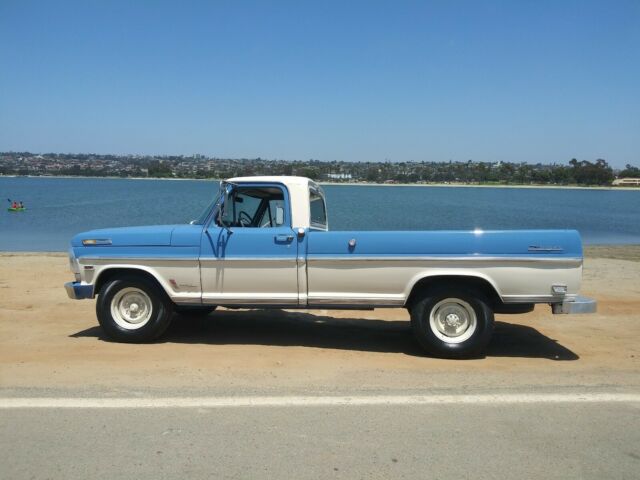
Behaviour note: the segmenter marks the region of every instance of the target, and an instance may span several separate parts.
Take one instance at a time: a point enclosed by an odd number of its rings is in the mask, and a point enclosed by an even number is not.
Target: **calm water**
[[[640,243],[640,191],[427,187],[325,186],[331,230],[396,230],[475,229],[575,228],[580,231],[585,243],[598,244]],[[114,226],[185,223],[196,217],[217,192],[217,182],[108,179],[0,178],[0,200],[8,207],[7,198],[23,201],[29,210],[22,213],[8,213],[5,208],[0,209],[0,250],[25,251],[64,251],[73,234],[90,229]]]

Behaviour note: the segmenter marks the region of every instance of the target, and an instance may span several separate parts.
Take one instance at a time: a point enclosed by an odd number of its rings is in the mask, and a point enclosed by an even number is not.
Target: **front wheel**
[[[480,293],[471,291],[442,289],[437,291],[429,292],[413,305],[410,311],[412,328],[415,336],[420,345],[429,353],[438,357],[451,358],[465,358],[477,356],[483,353],[492,336],[494,323],[494,315],[485,297]]]
[[[96,304],[96,310],[99,323],[108,337],[116,341],[131,343],[141,343],[153,341],[165,332],[171,321],[172,311],[172,303],[154,282],[146,278],[132,275],[108,281],[101,289]]]

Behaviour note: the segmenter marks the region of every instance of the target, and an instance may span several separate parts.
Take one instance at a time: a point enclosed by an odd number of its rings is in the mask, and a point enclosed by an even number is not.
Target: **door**
[[[235,186],[226,196],[222,214],[218,216],[206,230],[201,250],[201,270],[203,290],[203,303],[218,305],[274,305],[293,306],[298,304],[297,239],[292,228],[288,196],[284,187],[280,185],[256,184]]]

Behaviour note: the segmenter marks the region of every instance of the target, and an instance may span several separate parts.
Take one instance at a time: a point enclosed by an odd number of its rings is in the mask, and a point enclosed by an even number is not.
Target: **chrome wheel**
[[[470,338],[476,330],[477,324],[477,318],[474,310],[469,303],[457,298],[447,298],[440,301],[434,305],[430,312],[429,319],[429,325],[434,335],[439,339],[447,343],[461,343]]]
[[[111,315],[116,324],[125,329],[130,330],[139,329],[149,322],[152,317],[153,308],[151,299],[142,289],[131,287],[127,287],[117,292],[114,296],[111,302]]]

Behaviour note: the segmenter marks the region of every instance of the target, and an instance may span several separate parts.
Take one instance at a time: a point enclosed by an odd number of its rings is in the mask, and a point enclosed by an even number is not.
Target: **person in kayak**
[[[18,208],[18,204],[15,200],[14,202],[13,200],[11,208],[13,209],[17,209]]]
[[[24,206],[22,201],[19,202],[19,207],[20,209],[24,209]]]

